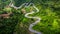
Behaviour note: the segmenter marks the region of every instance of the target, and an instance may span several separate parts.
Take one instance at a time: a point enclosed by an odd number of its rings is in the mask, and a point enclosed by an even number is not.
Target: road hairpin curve
[[[34,23],[30,24],[29,28],[29,32],[30,31],[37,34],[42,34],[42,33],[35,30],[33,30],[33,26],[35,26],[39,21],[40,23],[41,18],[37,17],[32,17],[27,15],[29,15],[35,13],[34,11],[29,12],[31,13],[26,13],[25,16],[27,18],[36,19],[36,21]],[[37,11],[36,12],[39,12],[39,9],[32,3],[28,4],[29,3],[24,3],[20,6],[18,7],[14,6],[14,3],[13,5],[12,0],[10,1],[12,2],[8,5],[11,7],[16,8],[14,9],[19,9],[23,7],[25,4],[26,7],[31,5],[32,4],[33,4],[33,6]]]
[[[23,3],[21,6],[17,7],[13,4],[12,0],[11,1],[9,5],[11,7],[16,8],[14,9],[19,9],[23,7],[26,3]]]
[[[37,17],[33,17],[27,16],[34,13],[36,13],[33,11],[29,13],[24,14],[26,15],[24,16],[28,18],[36,19],[36,21],[34,23],[30,24],[29,29],[31,32],[38,34],[42,34],[42,33],[32,29],[33,25],[34,27],[39,21],[40,23],[41,18]],[[30,3],[30,5],[33,4],[33,6],[37,11],[36,12],[39,12],[39,9],[35,7],[36,6],[32,3]]]

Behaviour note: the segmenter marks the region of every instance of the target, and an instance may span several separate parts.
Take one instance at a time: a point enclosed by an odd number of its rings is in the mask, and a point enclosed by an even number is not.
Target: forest
[[[36,24],[36,25],[32,27],[33,29],[34,30],[35,30],[42,33],[43,34],[60,34],[60,0],[12,0],[12,2],[14,5],[14,6],[18,7],[22,5],[24,3],[33,3],[39,10],[39,12],[36,12],[36,10],[31,6],[27,7],[23,6],[22,8],[18,9],[15,8],[8,5],[11,3],[11,0],[0,0],[0,34],[36,34],[36,33],[29,31],[29,28],[30,24],[34,23],[36,20],[34,19],[25,17],[25,14],[31,12],[33,10],[35,10],[35,12],[36,13],[29,15],[33,17],[35,16],[41,18],[40,22]],[[32,7],[32,8],[31,9],[31,7]]]

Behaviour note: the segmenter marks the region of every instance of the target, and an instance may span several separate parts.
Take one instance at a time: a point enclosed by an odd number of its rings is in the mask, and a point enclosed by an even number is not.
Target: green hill
[[[40,22],[33,27],[34,30],[41,32],[44,34],[60,34],[60,0],[13,0],[14,5],[17,6],[17,7],[26,2],[30,2],[34,3],[39,10],[39,12],[37,13],[32,14],[31,16],[36,16],[42,18],[41,22]],[[34,22],[36,20],[27,18],[24,16],[25,14],[26,13],[22,12],[22,9],[24,9],[29,12],[30,12],[30,7],[28,8],[23,7],[23,8],[17,10],[13,8],[8,6],[10,2],[10,0],[0,0],[0,15],[5,14],[7,14],[11,12],[13,13],[9,15],[9,18],[5,18],[2,16],[0,16],[0,34],[34,34],[28,30],[30,24]]]

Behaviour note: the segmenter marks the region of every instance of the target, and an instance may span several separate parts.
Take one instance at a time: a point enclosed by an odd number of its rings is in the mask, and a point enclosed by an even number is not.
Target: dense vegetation
[[[60,34],[60,0],[14,0],[16,1],[12,0],[15,2],[12,2],[16,5],[14,6],[19,6],[23,3],[27,2],[31,2],[30,1],[35,4],[38,9],[40,10],[39,13],[32,14],[31,16],[37,16],[41,18],[41,22],[40,22],[33,27],[34,30],[41,32],[44,34]],[[8,6],[8,5],[10,2],[10,0],[0,0],[0,15],[2,14],[6,14],[12,12],[12,14],[8,15],[11,17],[7,18],[4,18],[0,16],[0,30],[0,34],[31,34],[31,33],[28,29],[30,24],[34,22],[36,20],[27,18],[23,15],[25,15],[21,10],[22,8],[17,10],[13,8]],[[28,8],[23,8],[27,10],[25,11],[30,11],[30,9]],[[32,32],[32,34],[33,34],[33,33]]]

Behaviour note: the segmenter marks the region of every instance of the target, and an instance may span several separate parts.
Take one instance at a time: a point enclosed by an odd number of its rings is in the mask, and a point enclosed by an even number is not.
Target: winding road
[[[32,17],[27,15],[29,15],[35,13],[33,10],[32,12],[28,13],[25,14],[25,17],[29,18],[36,19],[36,21],[34,23],[30,24],[29,29],[30,31],[37,34],[41,34],[42,33],[35,30],[32,29],[34,25],[35,26],[39,21],[40,23],[41,18],[37,17]],[[34,4],[33,6],[37,11],[36,12],[39,12],[39,9],[36,8]],[[29,3],[32,4],[34,3]]]
[[[27,13],[25,15],[26,18],[36,19],[36,21],[34,23],[30,24],[30,26],[29,26],[29,31],[33,32],[33,33],[36,33],[36,34],[43,34],[41,32],[38,32],[39,31],[33,30],[33,28],[32,27],[35,26],[37,23],[40,22],[41,18],[38,17],[31,17],[31,16],[29,16],[30,14],[36,13],[33,11],[30,12],[30,13]],[[14,6],[14,4],[11,2],[9,5],[11,7],[15,8],[15,9],[19,9],[22,8],[24,6],[29,3],[25,3],[18,7]],[[39,9],[35,7],[35,5],[33,3],[30,3],[28,6],[30,6],[31,4],[33,4],[33,7],[37,10],[36,12],[39,12]],[[26,6],[26,7],[28,7]]]

